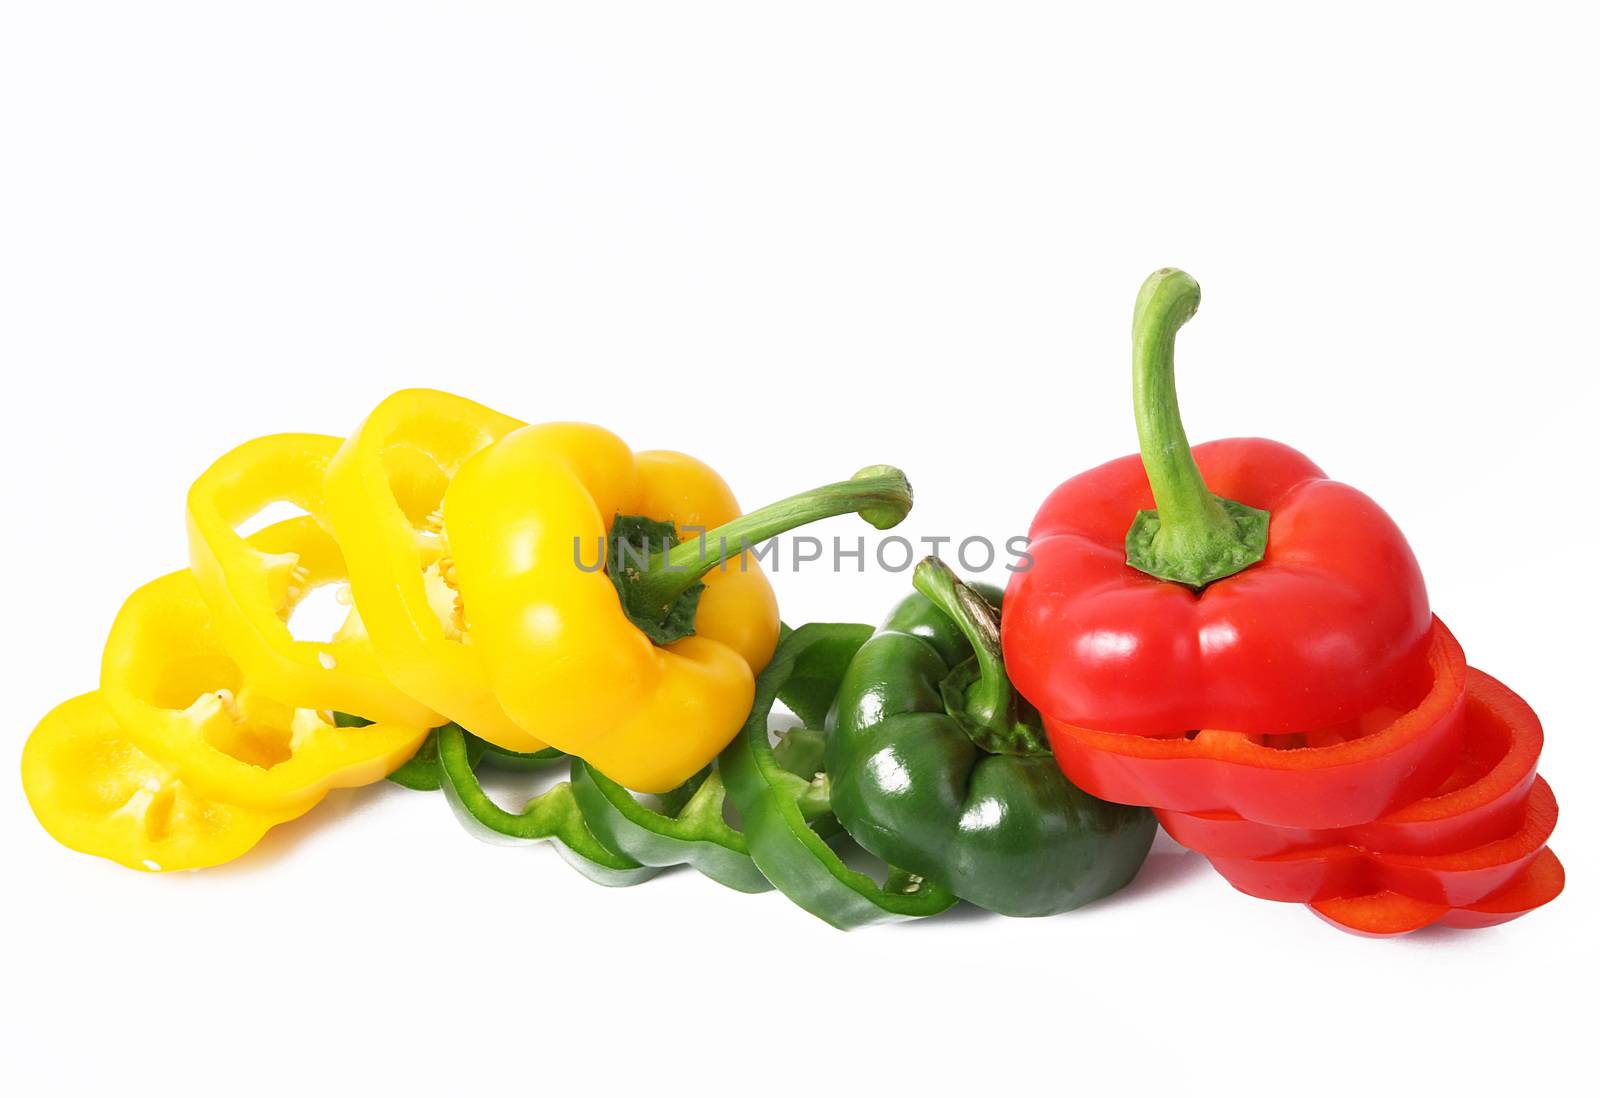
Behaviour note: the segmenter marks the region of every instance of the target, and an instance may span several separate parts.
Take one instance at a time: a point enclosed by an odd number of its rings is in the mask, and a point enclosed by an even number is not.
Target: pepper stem
[[[614,522],[609,569],[629,618],[657,644],[667,644],[692,634],[701,577],[752,547],[772,537],[825,518],[856,512],[876,529],[889,529],[904,519],[912,507],[912,490],[903,472],[893,466],[877,465],[864,468],[848,479],[801,493],[751,512],[679,544],[670,526],[644,520],[647,527],[661,529],[659,536],[646,532],[644,553],[617,546],[618,528],[627,525],[640,529],[636,518],[622,515]]]
[[[1133,325],[1133,399],[1142,460],[1157,508],[1139,512],[1126,536],[1127,564],[1151,575],[1199,589],[1259,562],[1265,554],[1269,513],[1210,493],[1198,469],[1181,420],[1175,384],[1175,343],[1178,330],[1197,312],[1201,290],[1193,278],[1178,269],[1166,268],[1153,273],[1142,286],[1136,302]]]
[[[974,657],[955,668],[941,686],[947,708],[979,748],[991,754],[1036,755],[1050,752],[1030,709],[1013,688],[1004,667],[998,613],[983,595],[960,580],[943,561],[931,556],[920,561],[913,574],[913,586],[957,625],[972,647]]]

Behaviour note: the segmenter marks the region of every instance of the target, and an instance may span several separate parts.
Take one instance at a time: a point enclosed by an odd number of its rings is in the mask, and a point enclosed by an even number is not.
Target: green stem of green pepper
[[[792,496],[742,516],[679,545],[672,536],[664,550],[650,527],[640,528],[646,543],[643,553],[613,543],[608,566],[624,607],[631,620],[657,644],[667,644],[692,634],[702,577],[767,539],[825,518],[856,512],[876,529],[889,529],[903,520],[912,507],[912,492],[905,474],[893,466],[879,465],[862,469],[851,478]],[[637,516],[620,516],[616,522],[637,521]],[[657,540],[653,552],[647,543]]]
[[[1051,752],[1041,730],[1012,686],[1004,667],[998,613],[983,596],[961,581],[943,561],[931,556],[920,561],[913,574],[913,586],[957,625],[974,651],[970,672],[961,676],[961,690],[949,699],[953,715],[977,746],[991,754],[1040,755]]]
[[[1139,511],[1126,538],[1127,564],[1148,574],[1199,589],[1262,560],[1265,552],[1269,519],[1268,512],[1216,496],[1208,490],[1196,464],[1180,416],[1175,381],[1175,343],[1177,332],[1198,310],[1201,288],[1183,271],[1168,268],[1155,272],[1143,283],[1136,302],[1133,326],[1133,393],[1141,456],[1156,504],[1154,511]]]

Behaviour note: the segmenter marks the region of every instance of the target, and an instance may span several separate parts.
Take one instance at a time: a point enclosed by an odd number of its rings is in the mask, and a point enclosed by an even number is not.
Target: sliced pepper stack
[[[1535,772],[1543,735],[1533,711],[1505,686],[1467,666],[1461,647],[1429,610],[1420,570],[1399,529],[1369,498],[1327,477],[1296,450],[1260,439],[1225,440],[1190,448],[1178,412],[1173,364],[1176,333],[1198,308],[1199,288],[1187,274],[1169,268],[1145,281],[1134,316],[1134,396],[1141,451],[1069,480],[1051,495],[1032,524],[1032,569],[1015,574],[1007,594],[1002,647],[1013,681],[1040,710],[1057,762],[1073,783],[1107,801],[1150,806],[1176,841],[1204,854],[1237,889],[1258,897],[1309,904],[1321,918],[1355,933],[1388,936],[1432,925],[1487,926],[1513,918],[1555,897],[1563,882],[1560,863],[1545,845],[1556,822],[1556,800]]]

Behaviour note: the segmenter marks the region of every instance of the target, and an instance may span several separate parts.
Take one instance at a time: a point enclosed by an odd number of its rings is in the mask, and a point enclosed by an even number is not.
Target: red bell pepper
[[[1134,401],[1141,451],[1066,481],[1047,499],[1030,528],[1032,566],[1013,575],[1007,594],[1002,640],[1008,672],[1019,689],[1047,718],[1104,731],[1158,735],[1205,729],[1293,733],[1353,720],[1379,705],[1405,705],[1423,690],[1431,617],[1421,571],[1401,531],[1373,501],[1352,487],[1329,480],[1309,459],[1289,447],[1261,439],[1229,439],[1190,449],[1178,412],[1172,364],[1176,333],[1198,308],[1199,287],[1182,271],[1162,270],[1141,288],[1134,316]]]
[[[1156,813],[1166,831],[1180,844],[1205,855],[1233,859],[1261,858],[1341,845],[1364,850],[1398,854],[1434,855],[1461,851],[1507,837],[1522,827],[1544,737],[1538,717],[1522,698],[1489,675],[1469,667],[1463,744],[1453,773],[1432,793],[1370,823],[1334,830],[1277,827],[1256,822],[1230,812],[1190,813],[1159,809]]]
[[[1342,828],[1367,823],[1435,791],[1457,766],[1465,727],[1467,669],[1463,651],[1442,623],[1435,622],[1428,654],[1432,685],[1416,705],[1367,735],[1359,722],[1348,729],[1354,738],[1342,741],[1335,730],[1328,734],[1337,741],[1327,746],[1281,747],[1239,732],[1211,731],[1165,737],[1099,731],[1045,718],[1045,730],[1062,770],[1075,785],[1104,800],[1193,813],[1233,813],[1250,820],[1287,828]]]
[[[1483,901],[1460,907],[1431,903],[1389,891],[1324,901],[1309,906],[1323,920],[1350,933],[1370,937],[1392,937],[1435,925],[1459,929],[1475,929],[1498,925],[1513,920],[1555,899],[1565,887],[1564,869],[1556,855],[1546,847],[1510,885]]]

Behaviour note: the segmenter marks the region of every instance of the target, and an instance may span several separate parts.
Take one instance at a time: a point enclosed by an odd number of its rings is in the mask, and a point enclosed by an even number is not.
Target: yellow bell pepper
[[[247,677],[265,694],[305,708],[349,712],[379,723],[432,727],[444,723],[439,716],[392,685],[382,672],[359,614],[353,612],[330,641],[296,640],[287,624],[296,606],[314,587],[347,582],[343,558],[333,537],[319,525],[327,522],[323,487],[327,468],[343,439],[309,434],[280,434],[249,441],[220,458],[192,486],[188,496],[188,521],[192,568],[225,647]],[[306,517],[277,525],[250,541],[238,534],[235,527],[274,502],[288,502],[307,512]]]
[[[22,781],[32,809],[50,835],[67,847],[145,871],[181,870],[217,865],[237,857],[255,845],[270,827],[298,814],[305,809],[270,811],[245,808],[202,798],[170,767],[157,762],[132,743],[98,693],[88,693],[67,701],[50,712],[31,733],[22,752]]]
[[[772,657],[781,627],[771,587],[745,549],[805,522],[854,511],[880,529],[899,523],[911,506],[910,488],[900,471],[881,466],[742,517],[730,490],[713,471],[686,455],[664,452],[632,453],[620,439],[596,426],[548,423],[516,430],[465,462],[446,490],[443,507],[458,588],[473,644],[482,654],[495,694],[508,715],[531,733],[638,792],[663,792],[680,784],[712,760],[744,723],[753,699],[754,677]],[[654,551],[629,554],[641,535]],[[604,550],[606,571],[595,569]]]
[[[459,468],[473,455],[523,424],[464,398],[430,390],[402,390],[380,403],[332,459],[325,482],[326,512],[345,559],[354,598],[385,676],[406,694],[499,747],[522,752],[538,751],[546,745],[507,716],[494,696],[479,649],[468,634],[455,579],[448,532],[440,512],[446,487]]]
[[[332,789],[378,781],[412,756],[426,735],[427,725],[374,724],[357,728],[337,728],[329,712],[286,704],[263,692],[232,657],[192,574],[186,570],[157,579],[130,595],[114,622],[102,659],[101,695],[130,742],[142,752],[175,771],[200,797],[272,812],[304,811]],[[269,545],[278,534],[269,528],[263,540]]]

